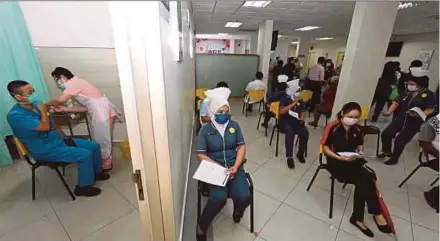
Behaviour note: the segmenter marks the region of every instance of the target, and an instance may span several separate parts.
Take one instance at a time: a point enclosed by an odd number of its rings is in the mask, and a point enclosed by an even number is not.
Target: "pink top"
[[[315,64],[310,68],[308,76],[310,80],[315,81],[324,81],[324,77],[325,71],[323,66],[319,64]]]
[[[68,95],[77,97],[80,94],[84,96],[86,96],[93,99],[99,99],[103,96],[102,95],[98,88],[97,88],[89,82],[83,79],[81,79],[77,77],[74,77],[69,80],[67,85],[63,93],[63,95]],[[115,110],[111,107],[110,108],[110,118],[116,116],[117,114]]]

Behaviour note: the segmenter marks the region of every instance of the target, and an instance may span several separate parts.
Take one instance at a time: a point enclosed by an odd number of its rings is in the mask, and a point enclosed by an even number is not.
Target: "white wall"
[[[384,61],[400,61],[402,70],[407,71],[411,61],[415,59],[417,53],[421,50],[434,50],[434,53],[428,72],[430,79],[430,89],[435,90],[439,82],[439,33],[416,34],[406,35],[392,36],[391,41],[404,41],[401,53],[399,57],[387,57]],[[336,63],[337,56],[338,52],[345,52],[346,43],[346,39],[334,39],[336,40],[322,41],[317,41],[311,45],[315,48],[309,52],[318,53],[328,53],[328,58],[330,58]]]
[[[177,237],[180,235],[184,213],[183,207],[185,201],[186,185],[191,150],[194,110],[194,96],[195,90],[194,67],[194,59],[190,57],[189,49],[190,39],[194,37],[187,24],[186,14],[181,15],[185,18],[183,21],[183,30],[184,50],[183,61],[177,62],[173,50],[172,41],[168,41],[172,38],[172,29],[169,22],[165,18],[161,18],[162,51],[163,57],[165,85],[165,94],[167,114],[168,133],[170,160],[172,183],[172,187],[174,202],[174,207],[176,231]],[[182,1],[182,12],[185,13],[189,6],[189,2]]]
[[[285,64],[286,62],[288,57],[290,57],[290,48],[291,40],[285,39],[278,39],[277,47],[276,48],[273,55],[281,57],[280,58],[281,61],[282,59]]]

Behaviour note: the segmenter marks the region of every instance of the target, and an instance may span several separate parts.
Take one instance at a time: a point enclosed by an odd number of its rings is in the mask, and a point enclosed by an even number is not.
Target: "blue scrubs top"
[[[299,120],[292,116],[287,113],[280,117],[280,123],[283,123],[280,125],[286,124],[286,123],[291,125],[294,126],[297,124],[299,124]],[[298,113],[298,115],[306,111],[306,107],[304,102],[301,100],[299,100],[297,104],[291,108],[291,111]],[[281,108],[285,107],[289,105],[293,102],[292,97],[286,94],[280,101],[280,108]]]
[[[203,100],[202,100],[200,104],[200,116],[208,116],[209,113],[208,110],[207,106]]]
[[[428,89],[425,89],[413,95],[413,93],[409,92],[404,96],[399,96],[396,100],[397,103],[399,103],[399,109],[396,114],[398,118],[405,118],[406,114],[407,111],[412,108],[417,107],[418,107],[423,111],[429,108],[435,108],[436,104],[436,98],[433,92]]]
[[[246,144],[241,130],[237,122],[230,120],[225,131],[224,137],[221,136],[212,123],[206,125],[202,127],[199,133],[197,144],[197,153],[205,154],[213,160],[217,162],[224,167],[230,168],[234,165],[237,154],[237,147]]]
[[[57,131],[53,129],[53,124],[51,119],[51,130],[47,131],[37,131],[36,129],[40,123],[41,115],[37,105],[34,105],[35,111],[30,110],[23,108],[17,104],[10,110],[7,116],[8,122],[12,129],[14,134],[17,138],[21,140],[26,147],[32,154],[34,158],[38,159],[39,156],[52,151],[57,148],[64,145],[64,142],[60,135]]]

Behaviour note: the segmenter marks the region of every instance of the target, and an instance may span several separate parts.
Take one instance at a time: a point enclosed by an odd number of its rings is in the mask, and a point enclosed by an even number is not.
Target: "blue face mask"
[[[32,93],[28,98],[27,96],[29,103],[38,104],[43,102],[38,94],[34,92],[35,93]]]
[[[221,113],[223,114],[216,114],[215,117],[215,121],[219,124],[224,124],[229,120],[230,116],[231,115],[227,114]]]
[[[65,88],[66,90],[67,82],[64,83],[58,82],[58,86],[62,89],[64,90]]]

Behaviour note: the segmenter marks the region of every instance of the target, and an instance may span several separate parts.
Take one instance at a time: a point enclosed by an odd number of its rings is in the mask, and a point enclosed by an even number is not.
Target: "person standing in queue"
[[[359,104],[355,102],[350,102],[345,104],[337,115],[337,120],[330,122],[327,126],[321,139],[321,145],[323,145],[324,153],[327,159],[328,170],[338,181],[346,183],[354,184],[353,212],[349,222],[370,238],[375,234],[364,224],[365,202],[368,208],[368,213],[373,215],[374,220],[379,230],[384,233],[391,233],[392,231],[382,213],[376,190],[374,175],[371,171],[364,167],[366,161],[361,157],[364,155],[363,150],[364,141],[363,140],[362,128],[357,124],[361,115],[361,108]],[[341,152],[347,152],[358,153],[358,155],[345,156],[338,154]]]
[[[279,124],[280,128],[285,134],[285,143],[287,163],[288,167],[292,169],[295,167],[293,156],[293,152],[294,142],[295,135],[298,135],[299,141],[299,146],[298,151],[296,156],[300,163],[305,163],[305,154],[309,137],[309,133],[307,127],[305,126],[306,108],[304,103],[299,97],[299,93],[296,93],[291,96],[286,93],[280,100],[280,108],[279,112],[280,116]]]
[[[278,80],[278,76],[283,74],[284,73],[283,66],[283,62],[282,60],[278,60],[277,65],[273,67],[272,71],[271,88],[271,93],[275,93],[277,91],[276,87],[277,89]]]
[[[436,105],[434,93],[431,92],[428,88],[429,79],[425,71],[420,68],[410,68],[411,74],[409,78],[407,86],[408,93],[404,96],[399,96],[397,100],[393,102],[390,108],[382,114],[389,117],[399,106],[400,112],[395,113],[395,117],[389,125],[384,130],[381,135],[382,143],[382,153],[377,157],[381,158],[390,157],[385,163],[387,165],[394,165],[398,163],[399,158],[403,151],[407,143],[409,143],[419,130],[424,121],[420,116],[410,109],[417,107],[427,116],[433,113]],[[394,148],[392,152],[392,138],[399,132],[394,142]]]
[[[378,119],[384,107],[387,102],[392,91],[392,85],[396,85],[397,79],[396,73],[397,71],[397,65],[392,61],[388,61],[384,66],[383,72],[381,77],[379,78],[371,106],[375,105],[374,112],[372,116],[372,122],[376,122]]]
[[[319,57],[317,63],[311,67],[308,75],[309,83],[309,87],[308,87],[313,93],[310,105],[310,110],[308,111],[313,111],[315,106],[316,105],[320,103],[322,85],[324,84],[325,71],[324,67],[325,61],[325,57]]]
[[[293,79],[295,70],[295,64],[293,62],[293,57],[289,57],[287,60],[287,62],[285,66],[284,65],[283,73],[289,77],[288,79],[289,81]]]
[[[227,100],[231,91],[227,88],[217,88],[205,92],[206,96],[205,102],[208,107],[211,118],[211,124],[204,125],[201,129],[197,141],[197,156],[200,161],[209,161],[227,168],[230,175],[231,176],[225,187],[209,185],[210,197],[201,215],[198,220],[196,231],[197,241],[206,241],[206,233],[212,221],[222,209],[226,203],[228,196],[232,198],[234,204],[233,219],[237,224],[241,219],[245,210],[250,205],[250,195],[249,186],[242,163],[245,161],[246,149],[245,141],[240,127],[238,123],[230,119],[230,106]]]

